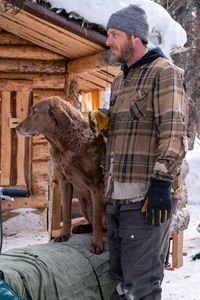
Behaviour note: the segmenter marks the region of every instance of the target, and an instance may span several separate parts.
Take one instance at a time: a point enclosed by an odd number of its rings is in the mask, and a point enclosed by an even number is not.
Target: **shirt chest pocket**
[[[138,89],[132,94],[131,98],[130,113],[130,117],[135,120],[139,120],[140,118],[144,118],[146,114],[147,105],[148,99],[148,91],[147,91],[143,89]]]

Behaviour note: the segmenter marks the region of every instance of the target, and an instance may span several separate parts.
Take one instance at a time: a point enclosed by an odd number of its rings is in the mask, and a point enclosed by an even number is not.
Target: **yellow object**
[[[109,110],[105,109],[94,109],[96,110],[92,110],[89,114],[89,120],[91,129],[93,130],[97,138],[99,136],[100,132],[106,132],[108,129],[110,117],[110,113]]]
[[[146,200],[141,210],[142,213],[146,213],[147,209],[148,200]]]
[[[146,213],[146,218],[147,216],[147,212],[148,214],[147,209],[148,203],[148,199],[146,199],[146,200],[142,208],[141,207],[141,212],[144,213]],[[160,210],[159,210],[159,222],[161,225],[162,221],[162,211]],[[154,215],[154,209],[152,209],[152,222],[153,226],[155,224]],[[166,209],[165,211],[165,214],[163,222],[164,221],[166,221],[168,217],[168,213]]]

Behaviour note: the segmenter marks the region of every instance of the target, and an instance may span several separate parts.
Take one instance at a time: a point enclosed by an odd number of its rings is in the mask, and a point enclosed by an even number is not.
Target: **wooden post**
[[[78,98],[79,88],[77,80],[77,76],[75,75],[70,74],[66,74],[65,77],[65,99],[71,103],[75,108],[78,108]]]
[[[183,231],[178,232],[180,233],[173,233],[172,236],[172,266],[175,268],[179,268],[183,266]]]
[[[92,109],[98,109],[100,106],[100,94],[98,90],[92,90],[91,93],[92,105]]]
[[[101,97],[101,91],[97,90],[92,90],[92,91],[88,93],[82,94],[82,112],[88,114],[88,110],[89,111],[93,109],[97,109],[101,107],[100,99]]]
[[[107,51],[103,51],[96,54],[91,55],[76,59],[72,61],[67,64],[67,72],[70,74],[84,74],[98,70],[106,69],[109,64],[109,52]]]

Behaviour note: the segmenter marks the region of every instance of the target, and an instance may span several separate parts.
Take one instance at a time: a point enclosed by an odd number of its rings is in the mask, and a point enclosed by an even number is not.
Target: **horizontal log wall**
[[[39,47],[35,46],[29,46],[25,45],[21,46],[17,45],[8,46],[0,45],[0,57],[7,58],[27,59],[38,60],[38,59],[47,60],[63,60],[63,58],[61,55],[55,54],[49,51],[50,50],[43,49]]]
[[[9,73],[46,73],[50,74],[59,73],[65,73],[66,68],[66,64],[64,60],[57,60],[51,61],[37,60],[37,62],[36,62],[31,59],[19,59],[21,60],[14,58],[6,58],[2,59],[1,57],[0,64],[0,72]]]
[[[33,44],[7,32],[0,30],[0,90],[10,90],[14,89],[23,90],[24,86],[24,82],[26,82],[26,89],[28,83],[32,91],[32,104],[35,104],[44,99],[53,96],[59,96],[64,99],[66,98],[66,68],[67,60],[63,57],[50,51],[33,45]],[[7,201],[3,202],[3,211],[10,210],[21,207],[45,208],[48,204],[48,190],[50,166],[50,160],[49,147],[48,143],[44,137],[40,136],[32,138],[31,148],[31,189],[32,193],[31,197],[27,199],[23,198],[16,198],[14,203],[9,202]],[[2,118],[0,113],[0,123]],[[19,157],[17,161],[21,161]]]

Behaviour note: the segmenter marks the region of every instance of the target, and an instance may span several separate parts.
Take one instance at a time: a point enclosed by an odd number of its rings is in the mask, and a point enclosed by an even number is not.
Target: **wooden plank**
[[[108,83],[108,85],[112,84],[113,81],[115,77],[115,76],[116,75],[120,72],[117,72],[117,68],[116,71],[115,75],[114,75],[110,74],[109,71],[105,70],[101,70],[96,72],[92,72],[91,74],[103,80]]]
[[[15,74],[6,73],[0,72],[0,78],[5,79],[3,78],[12,79],[21,79],[32,80],[38,76],[38,75],[33,73],[33,74],[24,73],[24,74],[16,72]],[[107,73],[103,70],[99,71],[90,73],[94,76],[98,76],[96,77],[100,78],[105,81],[106,84],[111,83],[115,77],[115,75],[120,72],[116,72],[116,74],[115,74]],[[77,75],[76,77],[78,77]]]
[[[101,87],[101,89],[105,89],[104,88],[111,85],[108,81],[103,79],[98,76],[98,74],[91,73],[87,73],[86,75],[85,73],[83,77],[82,74],[78,76],[81,78],[86,81],[90,82],[91,84],[95,84]]]
[[[32,43],[17,36],[13,34],[11,34],[6,31],[0,33],[0,45],[32,45]]]
[[[79,97],[79,86],[77,80],[77,75],[67,74],[65,79],[66,84],[65,85],[65,99],[72,104],[75,108],[79,109],[80,105],[78,97]]]
[[[36,77],[33,78],[33,89],[54,89],[59,90],[64,89],[65,85],[65,78],[64,74],[62,75],[55,75],[49,74],[51,75],[40,75]]]
[[[48,161],[50,159],[50,155],[49,146],[48,142],[46,142],[44,143],[34,144],[32,150],[32,161],[36,162],[41,161]]]
[[[50,51],[37,46],[30,46],[26,45],[18,46],[10,46],[0,45],[0,58],[8,58],[27,59],[38,60],[38,58],[42,60],[63,60],[64,57],[58,54],[53,53]]]
[[[119,72],[120,74],[121,69],[119,65],[118,67],[116,66],[108,66],[106,70],[102,70],[104,71],[102,72],[106,71],[105,72],[114,76],[116,76]]]
[[[92,90],[91,92],[92,104],[92,109],[98,109],[100,106],[100,91],[96,90]]]
[[[2,120],[1,122],[2,118],[2,92],[0,89],[0,125],[1,123],[0,130],[0,181],[1,179],[1,150],[2,136]]]
[[[60,90],[64,90],[65,84],[65,75],[63,74],[37,74],[33,75],[23,74],[20,78],[22,79],[16,79],[18,78],[18,74],[13,76],[13,74],[6,74],[6,75],[1,73],[0,76],[0,90],[12,91],[13,90],[19,90],[26,89],[24,90],[40,89],[44,90],[49,89]],[[9,80],[8,79],[13,79],[13,81]],[[5,79],[6,76],[7,79]]]
[[[11,141],[10,139],[11,147],[11,158],[10,177],[10,185],[12,186],[16,186],[17,180],[17,161],[18,145],[18,141],[16,129],[10,128],[9,129],[11,136]],[[17,92],[15,91],[11,91],[10,94],[10,116],[13,117],[17,117],[16,107],[17,105]],[[9,120],[9,125],[10,123],[10,118]]]
[[[10,129],[15,128],[16,128],[16,126],[24,119],[22,118],[10,118],[9,121],[9,128],[12,128]]]
[[[25,157],[26,153],[25,144],[25,137],[19,134],[18,135],[18,140],[17,159],[16,157],[17,163],[17,181],[16,185],[20,186],[18,185],[26,186],[25,172],[25,168],[28,166],[25,163]],[[18,90],[17,95],[17,108],[16,106],[17,117],[23,119],[28,115],[29,107],[29,103],[30,91],[26,91],[20,92]]]
[[[108,65],[107,58],[107,51],[104,51],[99,53],[77,59],[72,61],[67,64],[67,69],[68,73],[77,74],[83,74],[97,70],[106,69],[107,65]]]
[[[34,89],[33,94],[33,104],[35,104],[49,97],[56,96],[58,96],[62,98],[63,99],[65,99],[65,92],[62,90],[47,90],[49,89],[42,90],[38,90]]]
[[[40,175],[45,177],[43,178],[48,181],[49,180],[50,168],[50,162],[48,161],[34,161],[32,164],[32,170],[34,175],[36,176]],[[48,188],[49,187],[46,187],[46,191]]]
[[[65,78],[64,74],[62,75],[48,75],[26,76],[22,76],[23,79],[27,78],[28,80],[32,78],[32,81],[30,80],[33,89],[40,90],[45,92],[46,89],[50,90],[51,88],[52,92],[52,94],[60,96],[65,99],[64,93],[63,95],[62,90],[64,91],[65,87]],[[106,87],[108,86],[107,82],[104,83],[104,86],[96,84],[93,82],[77,77],[78,87],[79,85],[79,91],[81,91],[86,93],[96,89],[102,90]],[[5,86],[5,89],[9,91],[13,90],[14,86],[9,83],[7,84],[5,79],[1,79],[1,75],[0,76],[0,88]],[[22,82],[22,80],[17,80],[16,78],[16,82],[15,80],[17,86],[22,89],[27,88]],[[6,74],[6,77],[13,79],[15,77],[13,76],[7,76]],[[2,77],[6,78],[5,77],[5,73]],[[54,89],[55,92],[53,92]]]
[[[183,266],[183,231],[178,232],[180,233],[173,233],[172,236],[172,266],[175,268],[181,268],[179,267]]]
[[[90,81],[85,79],[86,78],[77,77],[77,81],[79,86],[80,91],[82,91],[86,93],[96,89],[103,90],[104,88],[104,86],[96,84],[96,83]],[[106,82],[105,85],[106,87]]]
[[[50,89],[55,90],[64,90],[66,85],[66,83],[65,74],[61,75],[62,74],[57,74],[53,76],[53,74],[48,75],[42,74],[44,75],[32,74],[19,74],[21,73],[13,74],[6,74],[1,72],[0,75],[0,79],[2,78],[15,79],[13,78],[32,80],[33,85],[33,89],[42,90]],[[83,78],[77,77],[78,87],[79,85],[79,91],[82,92],[87,93],[94,89],[94,90],[97,89],[102,90],[110,85],[111,80],[108,82],[107,78],[101,78],[105,80],[103,86],[95,82],[94,77],[92,82],[88,80],[84,77]],[[94,76],[95,73],[91,74]]]
[[[32,90],[32,81],[24,80],[16,80],[0,79],[0,90],[5,91],[9,91],[28,90]]]
[[[49,238],[51,239],[54,237],[55,231],[60,230],[61,212],[61,201],[60,196],[59,185],[58,176],[52,160],[51,159],[50,166],[50,179],[49,198],[49,206],[48,217],[48,221],[49,227],[48,225]]]
[[[13,28],[15,34],[21,37],[56,53],[58,53],[64,56],[72,59],[91,54],[96,53],[104,49],[104,48],[98,45],[57,26],[53,24],[46,21],[38,18],[32,15],[30,16],[27,12],[21,11],[14,17],[8,13],[4,13],[0,15],[0,26],[4,29],[10,32],[13,32]]]
[[[102,107],[102,103],[103,93],[101,90],[92,90],[91,92],[87,93],[83,93],[82,96],[82,103],[81,101],[82,112],[84,116],[85,119],[85,116],[87,121],[88,119],[88,112],[93,109],[97,109],[101,107]]]
[[[28,80],[32,81],[34,77],[38,76],[35,74],[17,73],[19,72],[13,73],[8,73],[0,72],[0,77],[1,81],[2,79],[19,80]]]
[[[61,60],[45,61],[39,59],[39,60],[35,61],[26,59],[27,60],[21,59],[17,59],[11,58],[9,59],[5,58],[0,60],[0,71],[7,73],[12,72],[17,73],[15,72],[28,73],[51,73],[49,74],[56,73],[65,73],[66,71],[66,62],[65,60]]]
[[[16,197],[14,202],[7,201],[3,201],[2,204],[2,212],[9,211],[20,208],[27,208],[27,207],[31,208],[44,209],[48,207],[48,200],[47,195],[32,195],[28,198],[18,198]]]
[[[35,194],[40,194],[40,195],[48,193],[49,174],[50,172],[50,165],[49,161],[44,161],[34,162],[33,160],[32,165],[32,192]]]
[[[47,143],[47,142],[46,138],[42,135],[37,135],[39,136],[35,136],[32,138],[32,142],[33,146],[36,144],[43,144]]]
[[[2,133],[1,140],[1,177],[0,184],[3,186],[9,186],[10,184],[10,178],[11,158],[11,137],[9,125],[10,111],[10,92],[8,92],[2,91],[2,109],[1,130],[1,135]]]
[[[27,159],[29,155],[29,142],[24,137],[20,135],[18,137],[15,127],[18,121],[25,118],[27,114],[29,105],[30,95],[31,90],[30,89],[31,85],[29,81],[0,80],[0,85],[3,90],[2,95],[2,108],[4,111],[4,116],[2,119],[2,138],[1,149],[2,155],[1,160],[2,170],[2,181],[4,177],[4,185],[19,186],[28,187],[30,182],[29,177],[30,177],[29,170],[28,166],[29,166]],[[7,141],[6,142],[6,150],[4,150],[3,140]],[[5,119],[7,122],[7,131],[4,125]],[[8,175],[10,172],[9,179],[8,181]],[[4,95],[8,95],[5,99]],[[20,91],[17,90],[20,88]],[[4,108],[5,102],[6,104]],[[3,171],[4,169],[7,171]]]
[[[92,96],[90,92],[88,93],[83,93],[82,96],[81,106],[82,108],[82,112],[87,112],[87,116],[88,114],[88,112],[92,110],[92,99],[91,95]],[[88,115],[87,118],[88,120]]]

